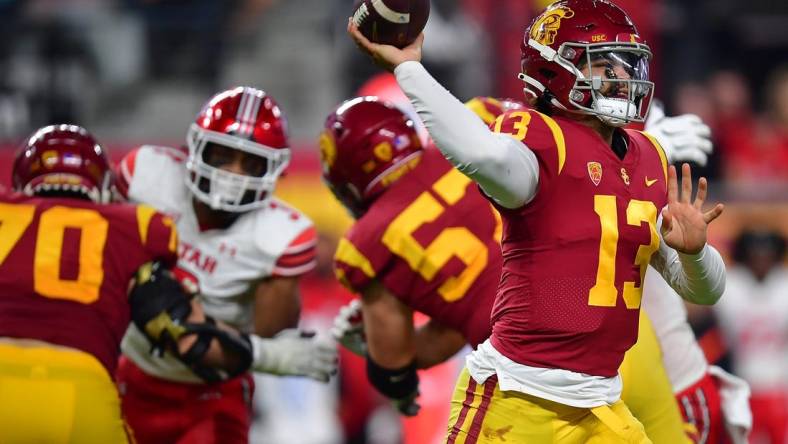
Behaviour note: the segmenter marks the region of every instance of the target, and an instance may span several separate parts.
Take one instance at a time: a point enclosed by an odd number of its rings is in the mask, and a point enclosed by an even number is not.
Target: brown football
[[[352,20],[358,27],[361,33],[371,41],[376,43],[393,45],[402,48],[413,42],[423,30],[427,22],[430,9],[430,0],[357,0],[353,9]]]

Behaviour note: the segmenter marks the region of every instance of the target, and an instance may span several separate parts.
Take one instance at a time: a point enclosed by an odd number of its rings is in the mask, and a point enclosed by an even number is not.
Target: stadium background
[[[321,233],[320,266],[304,283],[304,325],[325,331],[339,307],[351,297],[333,282],[330,263],[334,245],[350,221],[320,182],[316,142],[324,117],[378,71],[359,54],[343,31],[352,0],[29,0],[0,0],[0,166],[0,184],[8,185],[13,149],[36,127],[51,123],[78,123],[93,132],[116,160],[139,144],[183,145],[186,130],[204,100],[218,90],[239,84],[262,88],[278,100],[289,120],[294,159],[277,193],[312,217]],[[711,239],[732,266],[732,246],[743,229],[766,229],[788,236],[788,3],[768,0],[618,0],[618,4],[630,13],[656,54],[651,76],[657,81],[656,97],[665,103],[669,114],[692,112],[701,116],[714,129],[715,153],[703,173],[711,179],[712,198],[726,202],[726,213],[712,226]],[[422,415],[403,422],[365,383],[363,361],[344,353],[341,376],[328,385],[284,378],[260,378],[253,443],[433,443],[442,435],[459,358],[422,374]],[[541,0],[432,0],[433,10],[428,24],[424,60],[429,69],[462,100],[481,95],[519,98],[519,40],[533,13],[549,2]],[[737,351],[726,345],[726,324],[716,322],[713,310],[691,310],[691,318],[709,358],[736,370]],[[788,311],[774,314],[773,324],[784,326],[768,344],[782,357],[782,383],[768,389],[788,408]]]

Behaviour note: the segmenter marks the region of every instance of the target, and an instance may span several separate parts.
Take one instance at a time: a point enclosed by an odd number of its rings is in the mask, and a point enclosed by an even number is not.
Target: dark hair
[[[543,94],[536,98],[536,102],[534,104],[534,108],[539,112],[548,116],[552,116],[553,112],[553,107],[550,103],[551,98],[553,97],[552,94],[547,91],[546,90]]]
[[[734,242],[733,253],[733,257],[736,262],[741,263],[746,262],[748,254],[754,250],[759,249],[768,249],[774,252],[776,261],[782,261],[786,253],[786,239],[782,234],[776,231],[768,230],[761,230],[745,229],[739,235]]]

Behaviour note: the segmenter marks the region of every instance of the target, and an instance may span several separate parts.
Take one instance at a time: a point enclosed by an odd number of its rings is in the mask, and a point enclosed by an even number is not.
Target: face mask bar
[[[530,38],[528,45],[537,50],[544,59],[555,63],[576,76],[575,84],[567,100],[577,109],[568,109],[554,97],[549,99],[552,106],[571,112],[594,115],[609,124],[616,126],[622,126],[630,122],[644,122],[653,93],[653,82],[648,81],[648,69],[647,60],[652,56],[648,46],[640,43],[616,42],[612,43],[608,42],[589,44],[568,42],[561,45],[557,51]],[[627,82],[628,99],[612,99],[602,96],[599,90],[602,86],[602,78],[586,78],[584,73],[572,63],[579,50],[585,55],[585,65],[590,66],[593,58],[608,53],[629,54],[639,59],[642,63],[629,62],[635,74],[635,78],[626,80],[611,79],[620,82]],[[518,77],[526,83],[524,90],[525,94],[539,97],[547,91],[546,87],[536,79],[521,72]],[[590,104],[581,103],[585,98],[584,91],[590,91],[592,99]],[[631,60],[629,56],[618,56],[622,61]]]
[[[653,93],[654,84],[649,80],[648,63],[651,53],[647,46],[637,43],[615,43],[585,44],[565,43],[559,50],[559,54],[569,54],[573,51],[583,51],[583,57],[576,67],[571,67],[576,76],[575,84],[569,96],[569,102],[583,112],[596,115],[602,120],[613,126],[622,126],[631,122],[644,122]],[[593,63],[603,61],[608,65],[604,76],[594,75],[592,69]],[[623,70],[629,78],[617,78],[616,70]],[[591,95],[591,103],[583,103],[586,91]],[[622,90],[626,90],[626,97],[617,94]],[[607,86],[607,91],[604,95],[602,90]]]
[[[273,192],[278,178],[290,162],[290,150],[286,148],[275,149],[244,139],[204,129],[193,123],[186,138],[190,152],[186,167],[191,173],[186,180],[187,187],[198,199],[215,210],[234,212],[243,212],[262,207]],[[203,161],[204,150],[209,142],[239,150],[267,159],[266,172],[260,177],[250,176],[232,173],[210,165]]]

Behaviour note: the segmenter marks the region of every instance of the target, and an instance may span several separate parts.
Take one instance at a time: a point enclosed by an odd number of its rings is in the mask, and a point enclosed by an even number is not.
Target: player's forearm
[[[456,354],[466,343],[465,338],[456,330],[444,327],[432,321],[417,329],[415,334],[416,354],[416,366],[420,369],[425,369],[437,365],[446,361]]]
[[[362,292],[362,312],[364,331],[367,341],[367,356],[380,366],[389,369],[395,369],[407,366],[413,362],[416,351],[412,309],[402,302],[381,283],[373,280]]]
[[[434,141],[445,157],[459,170],[477,182],[487,194],[504,207],[515,208],[527,203],[535,194],[538,182],[538,163],[534,154],[511,137],[492,133],[484,123],[432,77],[419,62],[405,62],[396,67],[395,72],[398,82],[411,101]]]
[[[655,266],[675,291],[689,302],[704,305],[711,305],[717,302],[724,292],[726,279],[725,270],[725,265],[718,251],[708,244],[697,254],[687,254],[679,253],[668,247],[663,242]]]
[[[286,329],[297,327],[299,322],[301,306],[298,288],[298,279],[293,277],[274,277],[260,283],[255,291],[255,300],[253,317],[254,333],[264,338],[271,337]]]
[[[412,326],[410,328],[394,323],[379,322],[377,327],[370,328],[369,323],[365,321],[365,331],[367,336],[368,356],[378,364],[383,367],[392,369],[406,366],[413,362],[416,357],[416,346]]]

